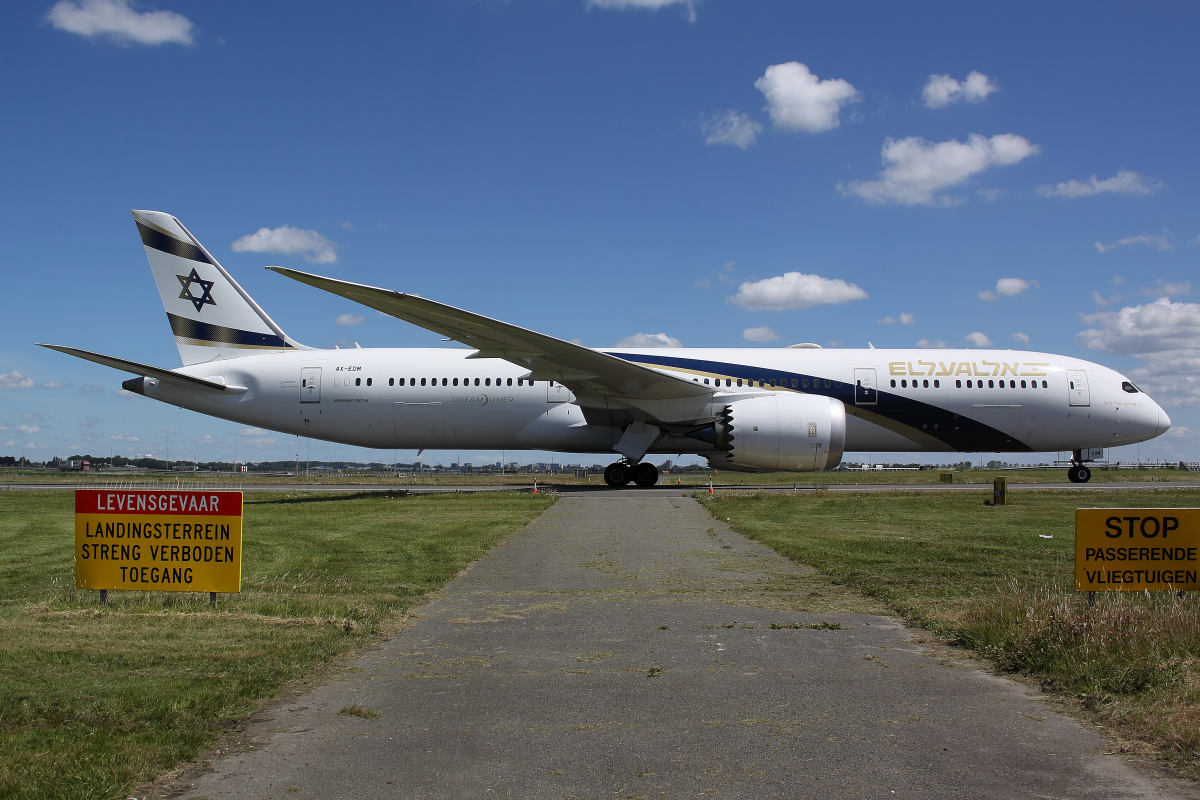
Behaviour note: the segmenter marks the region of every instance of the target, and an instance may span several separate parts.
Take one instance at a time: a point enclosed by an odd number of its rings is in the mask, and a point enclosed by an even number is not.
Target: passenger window
[[[393,378],[389,378],[389,386],[394,386],[395,384],[395,379]]]
[[[484,381],[485,386],[490,386],[491,384],[491,379],[487,377]]]
[[[923,388],[929,388],[929,381],[926,379],[922,381]]]
[[[798,380],[792,377],[791,382],[791,386],[793,389],[798,388]]]
[[[802,384],[803,388],[808,388],[809,386],[809,380],[806,378],[802,380]],[[895,384],[893,380],[893,382],[893,387]]]
[[[1042,388],[1048,388],[1048,382],[1044,380],[1040,383],[1042,384]]]
[[[955,384],[957,389],[958,388],[962,388],[962,384],[961,380],[956,380]]]
[[[907,388],[907,380],[902,378],[901,383],[901,387],[903,388]]]
[[[367,381],[367,386],[371,386],[373,382],[373,380],[372,378],[368,378]]]
[[[891,388],[895,388],[897,384],[895,379],[891,379],[890,386],[891,384]]]
[[[940,381],[935,379],[934,384],[934,388],[940,388]]]
[[[457,387],[459,384],[459,380],[458,378],[454,378],[452,382],[452,385]]]
[[[508,386],[512,386],[513,384],[513,380],[512,378],[508,378],[507,380],[507,384]]]
[[[421,381],[421,386],[426,386],[427,379],[426,378],[422,378]]]
[[[711,379],[705,378],[703,382],[704,382],[704,385],[708,385],[710,384],[710,380]]]
[[[990,380],[988,382],[988,388],[995,388],[994,383],[994,381]]]
[[[741,387],[743,383],[742,380],[743,379],[737,379],[737,386],[740,387]]]
[[[361,378],[356,378],[355,383],[356,386],[361,386],[361,382],[362,382]]]

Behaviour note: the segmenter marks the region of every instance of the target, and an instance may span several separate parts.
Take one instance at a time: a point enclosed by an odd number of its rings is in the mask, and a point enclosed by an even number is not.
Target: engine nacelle
[[[840,400],[816,395],[774,393],[769,395],[737,401],[726,407],[714,427],[714,445],[725,452],[707,457],[711,467],[745,471],[820,471],[835,468],[840,462],[844,451],[846,427],[846,409]]]

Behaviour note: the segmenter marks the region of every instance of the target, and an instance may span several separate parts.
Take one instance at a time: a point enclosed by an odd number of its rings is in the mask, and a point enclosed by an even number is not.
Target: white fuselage
[[[987,350],[670,349],[644,350],[608,349],[603,352],[714,388],[707,412],[715,414],[727,403],[772,392],[824,395],[842,400],[847,412],[846,451],[1030,452],[1103,448],[1144,441],[1164,431],[1171,423],[1160,407],[1119,373],[1094,363],[1045,353]],[[422,449],[511,449],[611,453],[623,430],[598,418],[595,408],[584,409],[566,388],[554,382],[525,380],[526,370],[498,358],[469,358],[473,349],[303,350],[224,359],[175,370],[189,376],[219,379],[238,391],[192,390],[147,378],[145,395],[209,415],[291,434],[373,448]],[[675,430],[651,447],[653,453],[709,453],[713,447]]]

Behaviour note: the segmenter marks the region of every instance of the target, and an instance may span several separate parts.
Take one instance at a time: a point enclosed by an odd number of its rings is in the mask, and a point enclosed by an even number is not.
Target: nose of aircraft
[[[1157,429],[1154,435],[1157,436],[1166,432],[1171,426],[1171,420],[1164,410],[1156,404],[1158,411],[1158,424]]]

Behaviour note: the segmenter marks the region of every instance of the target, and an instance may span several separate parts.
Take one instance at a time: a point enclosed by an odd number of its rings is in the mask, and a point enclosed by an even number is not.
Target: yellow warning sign
[[[1077,509],[1075,574],[1077,591],[1200,591],[1200,509]]]
[[[76,584],[78,588],[210,592],[240,592],[242,521],[242,491],[176,490],[76,490],[75,515],[75,541]]]

